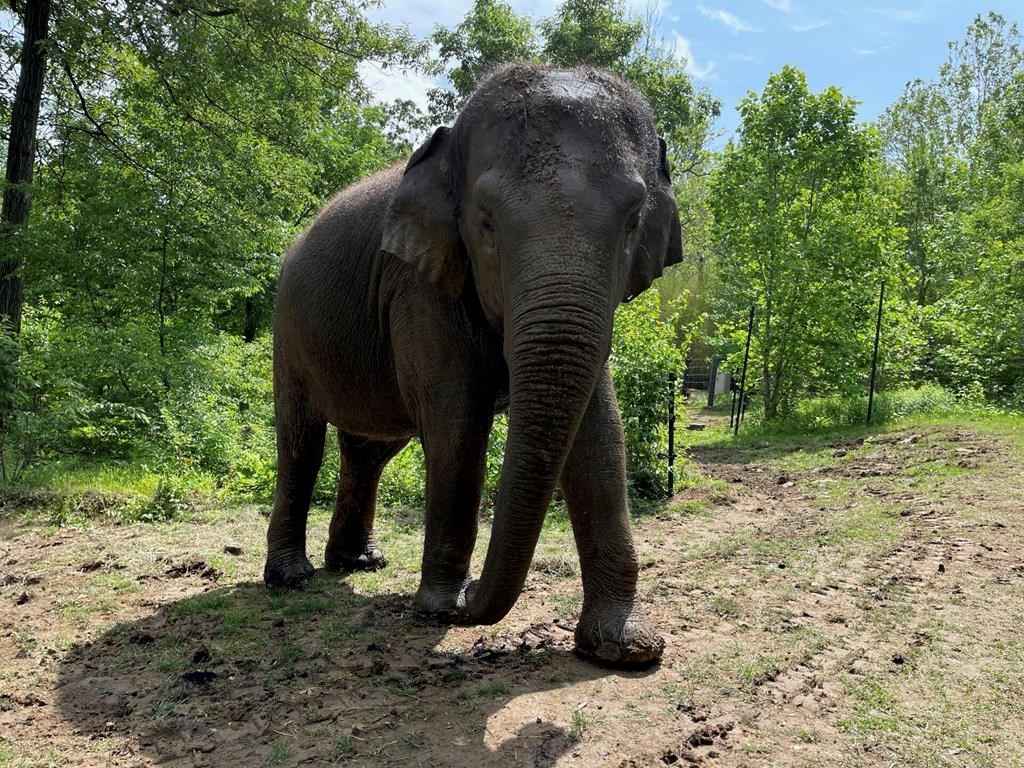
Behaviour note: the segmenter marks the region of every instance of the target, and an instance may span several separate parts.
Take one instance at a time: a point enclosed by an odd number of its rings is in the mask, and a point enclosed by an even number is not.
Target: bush
[[[665,455],[667,448],[667,429],[666,420],[668,376],[681,370],[681,358],[672,321],[661,317],[660,298],[657,291],[648,291],[617,310],[610,365],[623,420],[631,490],[636,495],[647,498],[663,497],[667,490]]]
[[[866,424],[868,397],[846,397],[836,396],[803,399],[789,417],[771,422],[765,422],[760,408],[755,403],[745,419],[742,431],[746,434],[762,434],[816,431]],[[872,426],[920,415],[977,414],[987,408],[981,395],[955,394],[937,385],[925,385],[920,387],[900,389],[876,393],[873,407]]]

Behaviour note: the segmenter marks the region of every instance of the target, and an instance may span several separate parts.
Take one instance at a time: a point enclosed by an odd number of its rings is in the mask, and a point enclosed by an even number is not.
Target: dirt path
[[[550,521],[524,594],[512,615],[494,628],[453,628],[420,622],[408,613],[417,575],[421,530],[412,512],[381,522],[389,569],[344,579],[322,575],[303,593],[268,592],[259,584],[264,520],[256,509],[237,509],[179,524],[59,530],[5,520],[0,537],[0,765],[169,766],[601,766],[1018,766],[1024,763],[1024,476],[1017,450],[992,433],[934,424],[829,446],[696,449],[691,483],[664,510],[637,521],[644,600],[669,643],[663,664],[649,672],[611,672],[583,662],[571,654],[571,630],[582,594],[567,523]],[[321,550],[327,518],[315,518],[313,552]]]

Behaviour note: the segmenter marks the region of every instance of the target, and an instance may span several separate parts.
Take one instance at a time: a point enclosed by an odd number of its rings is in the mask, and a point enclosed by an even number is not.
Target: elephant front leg
[[[338,437],[341,461],[335,510],[331,520],[325,554],[325,567],[329,570],[345,572],[380,569],[386,565],[385,558],[373,538],[373,530],[378,488],[382,472],[388,462],[407,444],[408,440],[382,442],[358,437],[339,431]]]
[[[626,458],[621,420],[607,365],[598,380],[562,472],[561,483],[569,512],[580,559],[584,594],[584,603],[575,634],[576,649],[580,654],[608,664],[627,666],[651,664],[663,654],[664,641],[639,614],[636,603],[638,564],[630,527],[626,485]]]
[[[414,602],[416,609],[427,613],[452,616],[465,606],[465,590],[470,580],[469,568],[477,533],[477,524],[486,460],[487,443],[492,421],[490,414],[459,419],[448,417],[423,427],[423,444],[427,467],[426,480],[427,508],[421,580]]]

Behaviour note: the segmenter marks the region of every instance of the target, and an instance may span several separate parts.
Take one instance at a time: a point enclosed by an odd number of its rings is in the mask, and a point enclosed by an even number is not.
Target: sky
[[[737,105],[748,91],[761,92],[770,74],[791,63],[806,72],[811,90],[819,91],[832,83],[860,102],[859,117],[872,121],[899,97],[906,83],[915,79],[933,80],[947,55],[947,42],[961,39],[974,16],[993,10],[1024,27],[1024,0],[991,0],[985,4],[966,0],[857,0],[845,2],[791,0],[660,0],[661,35],[673,45],[695,81],[723,102],[717,144],[726,142],[738,125]],[[456,26],[472,5],[472,0],[384,0],[385,5],[371,14],[388,23],[407,25],[416,36],[426,37],[436,24]],[[372,65],[364,65],[362,74],[381,99],[409,98],[424,104],[423,94],[435,81],[417,74],[384,73]],[[538,18],[552,14],[557,0],[510,0],[514,10]],[[632,7],[639,12],[646,8],[645,0],[634,0]]]

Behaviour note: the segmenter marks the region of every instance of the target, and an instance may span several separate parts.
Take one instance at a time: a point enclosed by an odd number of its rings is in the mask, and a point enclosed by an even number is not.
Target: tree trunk
[[[245,298],[244,309],[244,320],[243,337],[244,343],[249,344],[254,342],[258,331],[258,318],[255,303],[255,299],[252,295]]]
[[[22,286],[19,274],[20,260],[11,256],[13,241],[19,227],[27,222],[30,209],[30,197],[27,187],[32,181],[35,156],[36,132],[43,90],[46,59],[46,44],[50,11],[50,0],[26,0],[23,20],[24,28],[24,41],[21,53],[19,78],[12,111],[2,209],[0,216],[0,241],[4,255],[0,261],[0,316],[7,316],[15,333],[20,332],[22,308]]]

